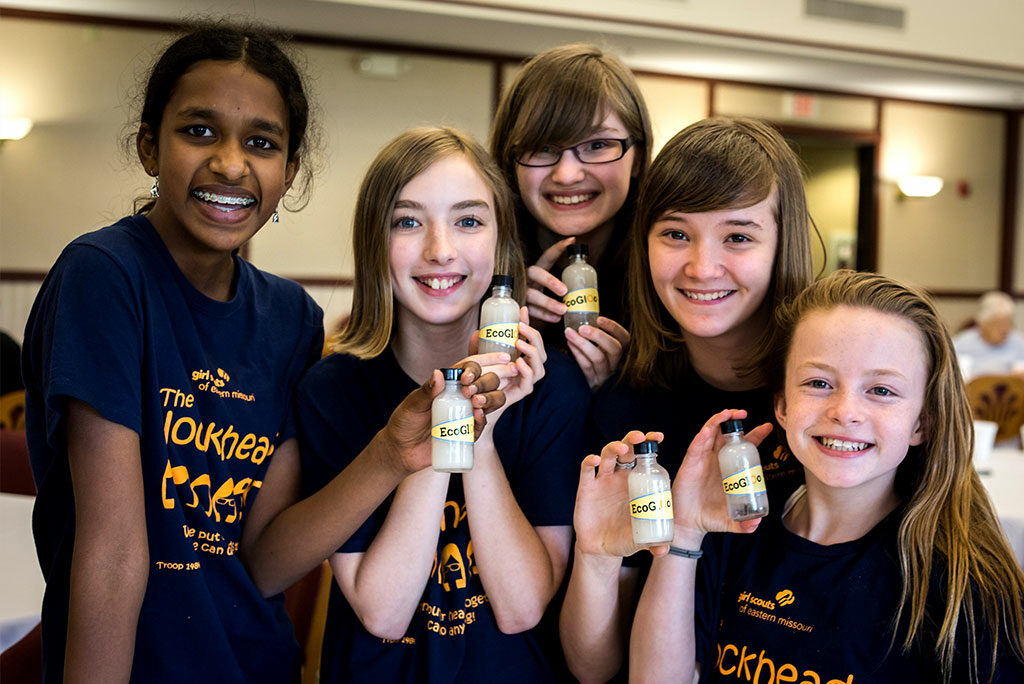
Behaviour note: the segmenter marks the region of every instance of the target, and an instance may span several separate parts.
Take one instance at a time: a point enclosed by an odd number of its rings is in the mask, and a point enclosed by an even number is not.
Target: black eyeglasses
[[[558,164],[566,150],[571,150],[579,162],[586,164],[603,164],[620,160],[634,143],[629,139],[602,138],[585,141],[573,146],[559,148],[551,145],[546,145],[537,150],[521,153],[516,160],[519,165],[530,167],[548,167]]]

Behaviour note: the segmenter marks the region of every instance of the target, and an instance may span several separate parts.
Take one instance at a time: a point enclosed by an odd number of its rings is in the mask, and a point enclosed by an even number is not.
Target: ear
[[[287,192],[290,188],[295,179],[300,168],[301,162],[299,153],[296,153],[293,157],[291,161],[287,162],[286,166],[284,184],[284,192]]]
[[[157,176],[159,168],[157,142],[148,124],[142,123],[139,129],[136,140],[137,152],[140,160],[147,174],[153,177]]]
[[[786,405],[784,393],[781,392],[775,395],[774,400],[775,415],[778,423],[782,430],[786,430]]]
[[[916,423],[915,428],[910,438],[909,445],[912,446],[917,446],[923,443],[927,439],[928,435],[927,427],[923,418],[919,416]]]

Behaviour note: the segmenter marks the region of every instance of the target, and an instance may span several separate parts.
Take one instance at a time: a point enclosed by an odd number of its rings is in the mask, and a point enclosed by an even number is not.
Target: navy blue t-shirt
[[[499,631],[474,562],[461,475],[452,475],[445,503],[435,562],[421,600],[404,639],[393,641],[376,638],[363,627],[336,583],[332,583],[320,675],[322,682],[513,683],[554,681],[535,631],[507,635]],[[530,395],[506,409],[494,429],[494,441],[512,491],[524,515],[533,527],[571,525],[580,464],[583,456],[582,433],[590,391],[576,364],[558,351],[549,353],[544,377]],[[301,382],[297,396],[304,483],[307,494],[319,490],[354,459],[386,423],[396,406],[418,385],[401,370],[390,348],[369,361],[337,353],[318,362]],[[345,553],[365,552],[385,521],[391,501],[386,501],[338,551]]]
[[[68,398],[84,401],[106,419],[139,433],[150,570],[137,628],[132,682],[216,681],[223,683],[287,682],[295,677],[298,650],[281,598],[262,599],[239,559],[238,546],[243,526],[277,446],[296,434],[290,399],[303,371],[319,356],[323,338],[321,310],[297,284],[260,271],[236,256],[236,295],[225,303],[208,298],[188,283],[150,222],[140,215],[81,237],[66,247],[44,282],[27,324],[23,368],[26,382],[27,434],[38,495],[32,519],[37,551],[47,584],[42,613],[45,681],[61,682],[66,637],[70,568],[74,539],[74,499],[68,463],[66,426]]]
[[[930,584],[927,616],[913,647],[906,654],[901,650],[907,627],[896,628],[897,643],[890,649],[902,580],[897,552],[897,535],[903,512],[899,507],[862,538],[849,542],[822,546],[786,530],[780,516],[769,516],[753,534],[707,534],[698,568],[695,609],[697,662],[702,663],[701,682],[747,682],[810,681],[837,684],[931,682],[943,681],[933,651],[937,624],[941,622],[941,571],[934,572]],[[993,683],[1024,682],[1024,664],[1013,657],[1007,643],[1003,643]],[[966,623],[961,619],[951,682],[970,682],[966,652]],[[988,682],[991,644],[988,634],[979,639],[979,681]],[[975,610],[976,625],[982,625],[980,608]]]

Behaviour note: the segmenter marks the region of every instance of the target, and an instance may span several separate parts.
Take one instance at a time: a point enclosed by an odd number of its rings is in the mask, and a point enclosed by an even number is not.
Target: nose
[[[246,174],[248,166],[247,159],[244,151],[239,144],[232,140],[224,140],[213,149],[209,166],[212,171],[227,180],[236,180]]]
[[[434,225],[429,227],[426,232],[423,257],[427,261],[434,264],[443,265],[453,262],[457,255],[457,249],[451,234],[447,227]]]
[[[721,263],[717,249],[710,242],[698,239],[694,239],[686,253],[687,260],[684,266],[684,275],[695,280],[713,280],[721,275]]]
[[[562,153],[558,163],[552,168],[551,175],[552,180],[561,185],[570,185],[580,182],[584,176],[584,170],[583,165],[576,157],[570,148],[562,151]]]
[[[854,392],[846,390],[837,390],[830,397],[827,413],[829,420],[840,425],[854,425],[863,421],[863,412],[861,408],[860,399]]]

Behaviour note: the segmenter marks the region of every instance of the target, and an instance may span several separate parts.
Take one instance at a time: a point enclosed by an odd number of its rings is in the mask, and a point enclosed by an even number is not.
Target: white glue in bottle
[[[512,296],[514,277],[509,275],[494,275],[491,282],[492,295],[481,305],[478,353],[504,352],[510,354],[510,360],[514,361],[519,354],[515,346],[519,333],[520,307]]]
[[[657,441],[646,441],[634,446],[635,465],[628,475],[629,505],[634,543],[639,546],[652,546],[671,542],[674,535],[674,524],[670,478],[668,472],[657,463]]]
[[[743,420],[729,420],[721,424],[720,429],[727,443],[717,453],[730,516],[733,520],[742,521],[763,517],[768,514],[769,508],[764,477],[757,448],[744,438]]]
[[[567,251],[571,263],[563,270],[562,279],[568,290],[562,301],[568,307],[564,317],[564,326],[578,331],[581,325],[596,326],[599,313],[599,305],[597,272],[587,261],[588,245],[575,243],[568,246]]]
[[[432,469],[441,472],[462,472],[471,470],[473,466],[474,448],[474,421],[471,401],[463,395],[460,386],[460,379],[464,369],[458,368],[446,368],[441,370],[444,376],[445,388],[432,402]]]

